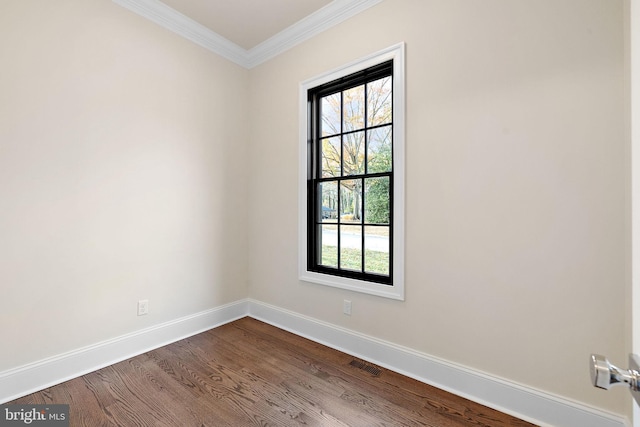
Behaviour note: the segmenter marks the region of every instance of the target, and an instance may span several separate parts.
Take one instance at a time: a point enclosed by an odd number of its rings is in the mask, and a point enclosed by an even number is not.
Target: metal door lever
[[[620,369],[610,363],[605,356],[591,354],[591,368],[590,372],[592,382],[595,387],[607,390],[616,385],[628,385],[632,391],[640,391],[640,374],[638,370],[632,369],[626,370]]]

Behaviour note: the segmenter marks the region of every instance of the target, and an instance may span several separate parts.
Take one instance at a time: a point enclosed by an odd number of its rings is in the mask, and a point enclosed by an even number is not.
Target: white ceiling
[[[296,23],[316,11],[329,4],[333,0],[161,0],[167,5],[222,36],[246,50],[250,49]]]
[[[379,3],[384,0],[128,0],[111,0],[114,2],[197,44],[246,68],[252,68],[274,57],[296,45],[346,20]]]

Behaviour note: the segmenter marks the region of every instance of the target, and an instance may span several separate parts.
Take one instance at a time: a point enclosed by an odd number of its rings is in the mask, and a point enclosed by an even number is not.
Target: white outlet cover
[[[148,300],[142,300],[138,301],[138,316],[140,316],[148,314],[149,310],[149,304]]]
[[[343,313],[347,315],[351,315],[352,305],[351,301],[349,300],[344,300],[343,303]]]

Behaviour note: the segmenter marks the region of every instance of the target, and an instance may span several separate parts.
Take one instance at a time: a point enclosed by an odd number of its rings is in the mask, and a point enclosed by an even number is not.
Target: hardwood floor
[[[251,318],[245,318],[138,356],[64,383],[24,397],[10,403],[33,404],[70,403],[70,426],[343,426],[421,426],[444,427],[473,426],[533,426],[527,423],[388,370],[368,363]]]

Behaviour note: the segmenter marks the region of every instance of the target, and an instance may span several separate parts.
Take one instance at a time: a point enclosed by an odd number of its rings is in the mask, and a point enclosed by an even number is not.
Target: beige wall
[[[627,342],[624,307],[628,248],[626,200],[627,159],[624,131],[623,14],[621,1],[601,0],[483,0],[389,0],[250,71],[252,168],[251,182],[250,297],[523,384],[622,414],[628,397],[622,389],[603,394],[590,386],[587,360],[593,351],[624,363]],[[398,302],[298,281],[296,272],[297,230],[298,83],[400,41],[407,42],[406,302]],[[353,316],[342,314],[342,299],[353,301]]]
[[[624,362],[628,343],[623,307],[628,281],[627,166],[624,127],[622,3],[617,0],[388,0],[248,72],[106,0],[7,0],[0,3],[0,308],[4,342],[12,348],[0,353],[0,371],[243,298],[249,297],[574,400],[623,414],[627,398],[623,389],[602,393],[590,387],[586,359],[594,351]],[[300,282],[297,278],[298,83],[304,80],[401,41],[407,42],[406,301],[401,302]],[[141,298],[150,299],[151,315],[137,318],[134,305]],[[353,316],[342,315],[342,299],[353,300]]]
[[[247,297],[246,238],[247,199],[246,164],[247,133],[244,111],[247,101],[247,70],[238,67],[107,0],[71,0],[41,1],[7,0],[0,3],[0,235],[0,322],[3,336],[0,354],[0,371]],[[136,317],[137,300],[149,298],[151,314]]]

